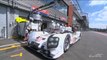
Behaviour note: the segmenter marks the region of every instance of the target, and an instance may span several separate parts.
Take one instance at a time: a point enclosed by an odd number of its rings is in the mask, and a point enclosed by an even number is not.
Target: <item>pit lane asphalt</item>
[[[77,43],[70,47],[70,49],[64,54],[59,58],[56,60],[107,60],[107,35],[94,32],[95,31],[84,31],[86,32],[82,32],[82,36],[80,41],[77,42]],[[18,47],[19,48],[9,50],[7,51],[0,51],[1,52],[3,53],[0,53],[0,60],[48,60],[40,54],[35,51],[28,48]],[[22,53],[22,56],[10,57],[12,55],[19,54]]]

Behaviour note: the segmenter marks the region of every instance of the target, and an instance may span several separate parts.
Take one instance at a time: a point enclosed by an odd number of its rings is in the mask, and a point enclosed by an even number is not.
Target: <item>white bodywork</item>
[[[29,34],[29,38],[30,37],[28,41],[30,45],[31,43],[31,45],[33,44],[30,42],[34,42],[39,44],[37,47],[40,51],[42,47],[43,45],[45,50],[49,50],[50,52],[50,56],[53,58],[51,59],[55,59],[61,56],[64,52],[63,45],[64,47],[64,41],[67,35],[70,35],[71,41],[70,39],[70,44],[73,44],[79,40],[79,35],[80,37],[79,32],[74,33],[74,35],[71,33],[55,34],[50,34],[46,32],[41,32],[43,31],[39,32],[32,32]],[[49,37],[50,36],[53,35],[53,37],[59,37],[59,43],[57,47],[56,48],[48,49],[47,46],[47,41]],[[44,40],[42,39],[41,38],[44,38]],[[37,38],[38,36],[39,38]],[[35,46],[34,45],[34,47],[35,47]],[[41,53],[42,52],[40,52],[40,53]],[[45,56],[46,56],[46,55],[45,54]]]
[[[61,33],[57,32],[58,33],[54,32],[56,33],[51,33],[44,31],[39,31],[36,29],[41,27],[37,27],[40,25],[33,24],[35,25],[31,25],[32,30],[33,28],[37,30],[38,31],[30,31],[28,35],[28,43],[30,47],[33,46],[31,47],[36,47],[39,52],[42,53],[43,53],[43,55],[50,58],[55,59],[61,56],[64,52],[64,43],[65,39],[67,36],[68,34],[70,37],[70,44],[74,44],[76,42],[80,39],[80,33],[81,35],[80,31],[78,31],[74,33],[72,31],[71,27],[66,27],[62,26],[60,27]],[[50,37],[50,36],[59,38],[57,47],[53,48],[49,48],[47,47],[48,41]],[[45,55],[45,51],[47,54],[47,50],[48,51],[49,57],[46,53]],[[56,24],[52,24],[53,26]],[[66,32],[64,32],[64,31],[68,31]],[[62,30],[63,32],[62,34]]]

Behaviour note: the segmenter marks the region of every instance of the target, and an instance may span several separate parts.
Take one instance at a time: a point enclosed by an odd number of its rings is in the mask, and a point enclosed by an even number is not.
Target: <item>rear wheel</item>
[[[67,35],[64,42],[64,52],[66,52],[70,47],[70,35]]]

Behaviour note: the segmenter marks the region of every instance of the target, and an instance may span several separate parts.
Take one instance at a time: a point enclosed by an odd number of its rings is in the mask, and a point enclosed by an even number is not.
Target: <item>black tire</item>
[[[70,35],[67,35],[64,41],[64,52],[66,52],[70,47]]]

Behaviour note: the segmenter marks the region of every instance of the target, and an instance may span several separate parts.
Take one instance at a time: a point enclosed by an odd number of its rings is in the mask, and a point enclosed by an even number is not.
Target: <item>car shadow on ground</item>
[[[29,52],[42,60],[56,60],[54,59],[49,59],[45,57],[41,54],[39,53],[35,50],[28,47],[22,47]]]

